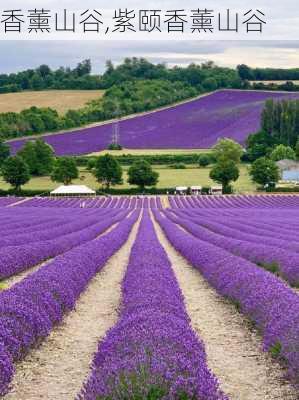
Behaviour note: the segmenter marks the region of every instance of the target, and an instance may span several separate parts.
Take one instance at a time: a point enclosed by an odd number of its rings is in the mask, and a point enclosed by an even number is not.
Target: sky
[[[222,66],[234,67],[239,64],[244,63],[254,67],[266,67],[289,68],[299,67],[299,41],[258,41],[239,41],[162,41],[144,42],[131,40],[122,42],[86,41],[76,41],[72,42],[60,41],[0,41],[0,73],[10,73],[36,67],[42,64],[46,64],[55,69],[61,66],[74,66],[83,59],[90,58],[93,66],[93,73],[102,73],[105,68],[105,61],[110,60],[117,65],[126,57],[144,57],[155,63],[164,63],[171,67],[175,65],[185,66],[191,63],[200,63],[211,60]]]
[[[184,66],[193,63],[200,63],[211,60],[222,66],[234,67],[242,62],[253,67],[269,67],[286,68],[299,67],[299,33],[299,16],[297,0],[285,0],[274,5],[273,0],[251,0],[250,5],[239,0],[206,0],[206,4],[202,1],[200,7],[209,7],[214,10],[226,8],[258,8],[264,11],[267,17],[267,30],[275,29],[280,40],[233,40],[229,41],[215,40],[157,40],[87,41],[42,41],[30,40],[22,41],[0,40],[0,73],[8,73],[36,67],[42,64],[47,64],[53,68],[64,66],[73,67],[83,59],[90,58],[93,66],[93,73],[102,73],[105,68],[105,62],[110,59],[116,64],[120,63],[125,57],[144,57],[154,63],[163,62],[169,66],[178,65]],[[146,6],[137,0],[106,0],[44,0],[38,0],[38,6],[54,10],[65,8],[72,11],[93,8],[104,10],[108,3],[110,9],[123,7],[139,9]],[[199,7],[198,0],[185,0],[184,4],[179,0],[147,0],[146,9],[155,9],[160,8],[167,9],[184,8],[193,9]],[[15,8],[28,9],[36,6],[36,0],[0,0],[0,18],[2,10]]]

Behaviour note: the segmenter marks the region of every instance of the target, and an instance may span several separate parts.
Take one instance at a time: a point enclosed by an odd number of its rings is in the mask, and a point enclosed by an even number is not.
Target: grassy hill
[[[16,93],[10,93],[0,94],[0,113],[9,112],[19,112],[34,106],[43,108],[44,107],[50,107],[58,111],[58,113],[63,114],[70,109],[78,109],[84,106],[89,101],[100,98],[104,93],[104,91],[96,90],[47,90],[45,91],[28,91]]]

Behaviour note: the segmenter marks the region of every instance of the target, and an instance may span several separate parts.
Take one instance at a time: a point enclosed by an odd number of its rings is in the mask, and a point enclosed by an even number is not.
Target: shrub
[[[123,148],[120,144],[116,143],[111,143],[110,145],[109,143],[108,150],[122,150]]]
[[[159,175],[156,171],[153,170],[151,166],[147,161],[143,160],[140,160],[136,162],[129,168],[128,173],[128,180],[129,184],[139,186],[139,188],[142,192],[144,190],[145,186],[154,186],[156,185],[158,181]]]
[[[200,167],[204,167],[208,166],[211,162],[211,158],[210,156],[206,154],[203,154],[199,156],[198,163]]]
[[[186,166],[182,163],[177,163],[175,164],[171,164],[169,167],[173,169],[186,169]]]

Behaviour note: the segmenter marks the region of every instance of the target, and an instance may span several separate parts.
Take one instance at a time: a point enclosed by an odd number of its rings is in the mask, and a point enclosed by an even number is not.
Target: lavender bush
[[[272,268],[274,272],[278,274],[293,286],[299,286],[299,254],[286,250],[272,246],[248,242],[243,240],[235,239],[218,234],[200,225],[200,220],[193,219],[194,223],[189,219],[175,217],[172,213],[166,211],[166,215],[174,222],[178,224],[197,238],[229,251],[234,254],[242,257],[257,264],[263,265],[266,268]]]
[[[22,359],[31,348],[36,345],[49,334],[54,325],[61,322],[64,314],[74,308],[76,301],[96,273],[100,271],[107,261],[125,242],[138,215],[137,210],[130,217],[125,219],[114,229],[106,235],[77,247],[65,253],[18,283],[11,288],[0,293],[0,387],[0,392],[5,393],[13,376],[13,361]]]
[[[299,353],[298,349],[299,327],[299,296],[290,288],[272,274],[260,268],[248,261],[234,255],[214,245],[196,238],[182,230],[166,218],[162,218],[158,211],[153,210],[155,216],[172,244],[207,280],[220,294],[232,300],[239,305],[241,311],[252,319],[262,333],[264,342],[264,348],[277,354],[288,363],[290,376],[299,384]]]
[[[217,381],[208,368],[206,362],[206,356],[203,343],[197,339],[189,324],[189,319],[185,309],[183,297],[166,254],[156,236],[148,211],[144,211],[143,217],[136,240],[132,249],[126,275],[122,284],[123,301],[119,321],[107,334],[104,340],[100,344],[93,362],[91,375],[77,399],[85,400],[162,399],[180,399],[223,400],[227,398],[219,389]]]
[[[50,240],[39,241],[27,244],[5,247],[1,249],[0,258],[0,280],[16,274],[42,262],[65,252],[77,246],[79,246],[93,239],[102,233],[114,224],[122,220],[126,216],[127,212],[114,212],[114,213],[98,222],[77,232],[67,234],[63,236]]]

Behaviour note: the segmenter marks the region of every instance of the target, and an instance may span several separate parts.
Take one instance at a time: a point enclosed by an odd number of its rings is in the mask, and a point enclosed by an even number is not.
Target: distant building
[[[299,184],[299,169],[297,170],[283,171],[282,174],[282,180],[286,182],[298,182]]]
[[[285,159],[277,162],[276,161],[276,165],[279,167],[280,171],[281,180],[284,182],[295,182],[293,183],[299,182],[299,162],[293,160]]]

